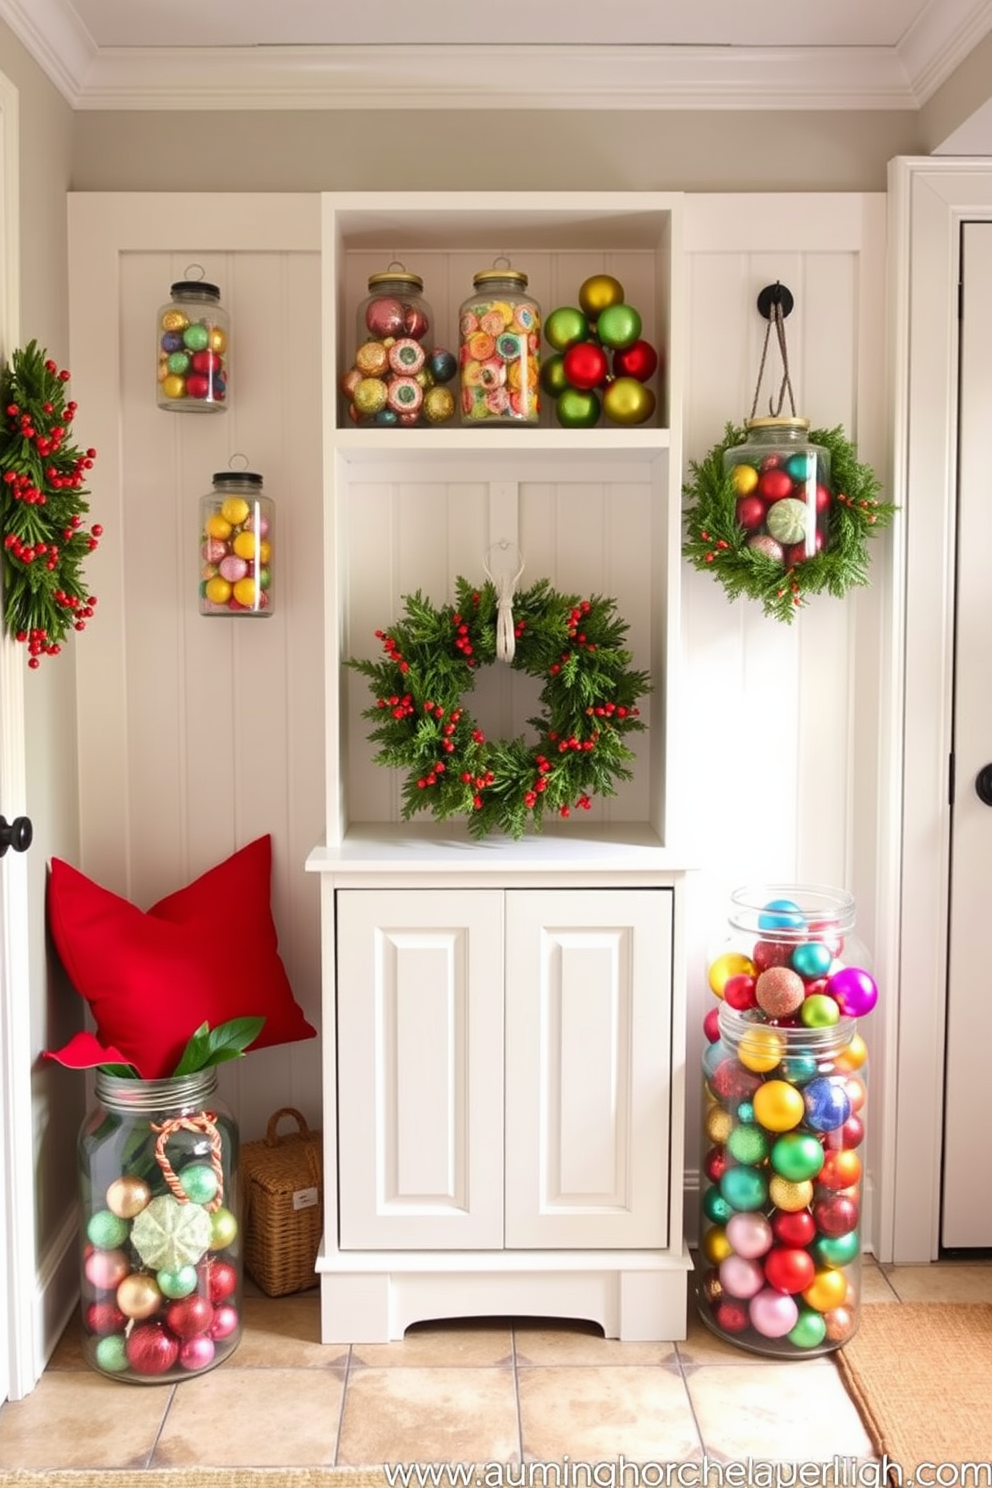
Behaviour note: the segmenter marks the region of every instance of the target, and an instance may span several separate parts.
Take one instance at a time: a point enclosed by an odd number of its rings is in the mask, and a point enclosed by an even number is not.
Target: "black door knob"
[[[0,857],[6,854],[9,847],[18,852],[24,852],[30,847],[33,837],[33,828],[30,819],[26,817],[17,817],[9,824],[4,817],[0,815]]]
[[[976,777],[975,784],[976,793],[985,805],[992,806],[992,763],[983,766],[979,771]]]

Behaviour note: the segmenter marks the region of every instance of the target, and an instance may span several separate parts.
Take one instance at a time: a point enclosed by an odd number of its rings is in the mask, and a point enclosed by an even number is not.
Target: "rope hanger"
[[[768,321],[765,334],[758,373],[750,415],[751,420],[755,417],[773,326],[775,330],[783,371],[782,380],[778,393],[777,403],[769,397],[769,414],[773,417],[780,416],[787,391],[792,418],[796,415],[795,400],[791,382],[784,322],[794,305],[793,296],[787,288],[777,282],[762,290],[757,299],[758,310]]]

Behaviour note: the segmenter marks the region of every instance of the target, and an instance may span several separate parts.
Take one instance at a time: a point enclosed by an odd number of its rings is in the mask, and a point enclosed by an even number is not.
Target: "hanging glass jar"
[[[182,412],[212,413],[225,411],[228,397],[230,324],[229,317],[221,303],[219,287],[202,279],[187,278],[172,284],[170,302],[159,309],[157,319],[157,400],[159,408]],[[191,274],[195,265],[185,271]]]
[[[704,1322],[719,1335],[757,1353],[791,1358],[811,1356],[839,1348],[858,1325],[861,1283],[861,1199],[867,1092],[867,1049],[857,1022],[875,1006],[877,991],[864,949],[854,935],[854,903],[848,894],[825,887],[773,886],[737,890],[731,899],[730,934],[709,958],[708,979],[719,1005],[708,1014],[702,1064],[703,1120],[699,1228],[700,1267],[696,1280],[697,1307]]]
[[[474,293],[461,304],[459,315],[459,360],[461,421],[463,425],[534,425],[540,421],[540,366],[541,310],[534,298],[527,293],[528,275],[506,263],[474,274]]]
[[[748,534],[746,543],[788,569],[826,549],[828,544],[830,507],[833,501],[829,451],[808,441],[809,420],[795,417],[749,418],[746,443],[724,452],[724,472],[731,476],[737,497],[736,516],[738,525]]]
[[[96,1070],[96,1104],[81,1128],[78,1144],[80,1206],[82,1347],[86,1361],[100,1373],[131,1382],[150,1383],[180,1380],[216,1366],[234,1350],[241,1337],[242,1262],[239,1223],[237,1124],[216,1093],[217,1073],[211,1068],[190,1075],[154,1080],[119,1077]]]
[[[270,616],[274,610],[274,588],[275,502],[263,493],[263,476],[247,470],[230,470],[214,473],[212,490],[200,499],[199,542],[200,577],[199,586],[199,608],[202,615]]]
[[[395,262],[382,272],[373,274],[368,279],[368,296],[359,304],[356,315],[356,348],[352,363],[341,381],[350,420],[360,425],[402,426],[444,422],[454,416],[454,396],[443,385],[455,375],[456,363],[452,353],[433,347],[434,312],[423,295],[423,279]]]

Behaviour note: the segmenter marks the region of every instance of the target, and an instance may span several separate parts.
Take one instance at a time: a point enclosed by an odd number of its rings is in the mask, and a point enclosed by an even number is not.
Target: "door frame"
[[[889,165],[890,305],[893,430],[891,490],[903,513],[904,544],[899,607],[902,614],[902,684],[901,859],[898,898],[897,1018],[893,1104],[886,1123],[890,1136],[884,1153],[879,1258],[904,1263],[932,1261],[939,1253],[947,964],[949,933],[950,832],[949,771],[951,749],[957,470],[960,232],[963,220],[992,220],[992,162],[973,158],[899,157]]]

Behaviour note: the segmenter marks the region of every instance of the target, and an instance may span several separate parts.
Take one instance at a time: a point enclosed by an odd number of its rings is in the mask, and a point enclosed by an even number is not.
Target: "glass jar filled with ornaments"
[[[540,350],[542,321],[540,307],[528,290],[528,275],[503,260],[474,274],[474,291],[460,306],[459,317],[460,414],[462,425],[536,425],[540,418]]]
[[[368,294],[357,307],[354,358],[341,382],[349,419],[359,425],[407,427],[445,422],[454,415],[454,397],[445,385],[454,376],[456,365],[452,354],[434,346],[434,313],[423,292],[423,277],[394,262],[386,270],[368,276]]]
[[[731,898],[730,933],[708,957],[708,983],[717,1001],[704,1020],[702,1152],[696,1301],[702,1321],[716,1334],[754,1352],[788,1359],[815,1356],[840,1347],[857,1329],[860,1308],[862,1190],[868,1071],[867,1047],[858,1024],[876,1004],[877,990],[864,948],[855,936],[854,900],[844,891],[814,886],[771,885],[736,890]]]
[[[244,469],[231,469],[214,474],[212,490],[200,498],[199,527],[199,608],[201,615],[265,617],[274,613],[275,593],[274,580],[275,502],[263,492],[263,475]]]
[[[830,453],[826,448],[809,442],[809,419],[784,416],[751,418],[746,422],[747,442],[724,452],[724,471],[730,475],[736,495],[736,520],[747,535],[747,544],[788,568],[825,550],[828,540],[830,506],[834,499],[831,487]]]
[[[230,318],[222,304],[219,286],[201,279],[188,277],[171,284],[171,299],[157,312],[157,402],[159,408],[178,412],[213,413],[226,411],[229,388]],[[194,271],[192,267],[186,270],[188,276]]]
[[[81,1312],[83,1353],[89,1365],[106,1376],[135,1383],[173,1382],[210,1370],[230,1355],[240,1341],[243,1269],[239,1228],[238,1131],[233,1116],[218,1096],[216,1069],[149,1081],[95,1070],[96,1104],[85,1119],[77,1142],[81,1214]]]

